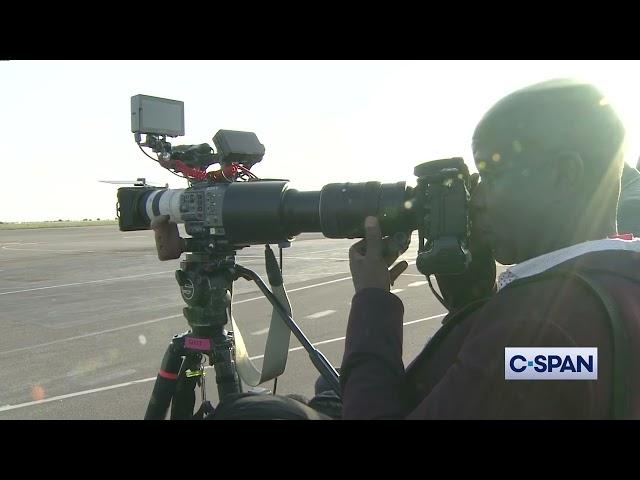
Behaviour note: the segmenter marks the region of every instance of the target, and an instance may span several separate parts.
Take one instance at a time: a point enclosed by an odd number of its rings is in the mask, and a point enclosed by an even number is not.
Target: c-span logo
[[[547,347],[533,348],[519,348],[505,347],[505,380],[597,380],[597,348],[551,348]]]

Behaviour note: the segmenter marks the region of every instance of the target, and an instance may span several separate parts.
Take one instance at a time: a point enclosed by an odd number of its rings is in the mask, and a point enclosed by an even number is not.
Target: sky
[[[185,189],[186,182],[170,174],[140,152],[131,133],[130,97],[142,94],[185,101],[185,136],[171,139],[172,145],[208,143],[219,129],[254,131],[267,151],[262,161],[251,170],[260,177],[287,178],[296,189],[317,190],[327,183],[377,180],[381,182],[412,181],[414,165],[430,160],[461,155],[474,171],[470,137],[477,122],[494,103],[512,91],[550,78],[571,77],[580,78],[599,86],[620,115],[627,129],[627,162],[634,165],[640,156],[640,61],[201,61],[0,61],[0,151],[2,170],[0,174],[0,222],[95,218],[115,218],[116,186],[98,180],[133,180],[143,176],[150,182]]]

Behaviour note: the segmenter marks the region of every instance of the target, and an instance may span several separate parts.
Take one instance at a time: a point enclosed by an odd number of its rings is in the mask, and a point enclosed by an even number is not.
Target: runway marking
[[[332,314],[336,312],[335,310],[325,310],[327,311],[322,311],[312,314],[306,316],[303,318],[312,319],[316,319],[324,317]]]
[[[133,275],[120,277],[116,277],[104,279],[73,283],[49,286],[5,292],[1,292],[0,295],[4,295],[27,292],[34,291],[57,288],[90,284],[94,283],[98,283],[114,281],[125,279],[136,278],[147,276],[158,275],[163,274],[174,273],[175,269],[170,271],[166,271],[143,274]]]
[[[415,287],[424,285],[428,283],[427,281],[415,281],[417,282],[413,282],[407,285],[409,287]]]
[[[404,289],[400,289],[401,288],[397,289],[394,289],[389,292],[393,294],[399,293],[403,291],[404,291]]]
[[[167,271],[144,274],[110,278],[90,281],[65,284],[41,287],[5,292],[1,292],[0,295],[6,295],[48,289],[82,285],[114,281],[125,279],[162,274],[173,273],[175,270]],[[349,259],[343,258],[325,258],[303,257],[285,257],[285,259],[290,259],[323,260],[333,260],[346,261]],[[238,256],[238,258],[263,258],[263,256],[253,256],[250,255],[246,256]],[[410,265],[415,264],[415,260],[408,264]],[[89,251],[88,253],[93,253],[93,251]],[[45,250],[37,250],[41,252]],[[350,276],[345,278],[351,278]]]
[[[410,325],[434,319],[443,317],[447,314],[445,313],[440,314],[415,320],[403,323],[403,327],[404,326]],[[313,343],[312,345],[315,346],[331,343],[343,340],[347,337],[344,336],[331,339]],[[290,353],[304,349],[303,345],[289,349],[289,353]],[[255,360],[260,359],[264,357],[264,355],[257,355],[259,356],[250,357],[251,360]],[[210,366],[205,368],[211,368]]]
[[[338,271],[340,272],[320,273],[308,273],[292,274],[284,273],[284,276],[285,280],[289,277],[307,277],[320,276],[327,277],[325,276],[344,274],[349,273],[346,271]]]
[[[267,328],[253,332],[252,331],[251,335],[262,335],[268,332],[269,331],[269,327],[267,327]]]
[[[128,239],[149,239],[152,237],[142,236],[125,236],[121,238]]]
[[[2,247],[3,250],[18,251],[40,252],[55,253],[69,253],[73,254],[82,253],[96,253],[96,251],[74,250],[63,250],[45,249],[39,248],[35,249],[13,248]]]
[[[295,259],[306,260],[329,260],[346,261],[350,260],[346,257],[342,258],[328,257],[319,257],[297,256],[283,256],[283,260]],[[264,258],[264,255],[244,255],[243,256],[239,256],[236,258]]]
[[[14,405],[5,405],[0,408],[0,412],[8,411],[37,405],[95,393],[134,385],[154,381],[156,376],[127,382],[73,393],[60,395],[53,397],[43,399]],[[404,326],[422,322],[442,317],[447,313],[440,314],[411,321],[403,323]],[[339,337],[313,343],[312,346],[317,346],[344,340],[346,337]],[[289,353],[301,350],[305,347],[300,346],[289,349]],[[262,359],[265,355],[260,355],[249,358],[252,360]],[[206,369],[214,368],[211,366],[207,366]]]
[[[84,387],[88,387],[97,384],[101,382],[109,381],[113,381],[128,375],[134,374],[137,371],[134,369],[126,369],[126,370],[115,372],[101,376],[95,377],[91,377],[80,384]]]
[[[340,248],[335,248],[317,251],[307,252],[308,254],[312,254],[323,253],[333,251],[345,251],[345,247],[338,247]],[[300,254],[305,253],[303,252],[299,252]]]
[[[176,315],[158,318],[145,321],[104,330],[53,341],[40,344],[23,347],[16,349],[4,351],[0,351],[0,355],[15,353],[20,351],[31,350],[43,347],[66,342],[103,334],[158,322],[170,319],[183,317],[182,313]],[[321,286],[351,279],[350,276],[329,281],[289,290],[287,290],[287,293],[291,293],[307,289]],[[249,302],[257,300],[266,300],[265,296],[259,296],[232,302],[232,305],[235,305]]]
[[[338,247],[340,248],[335,248],[323,250],[307,252],[296,252],[293,254],[310,255],[314,255],[320,253],[330,252],[335,251],[346,251],[349,249],[345,247]],[[290,247],[283,249],[283,254],[284,258],[288,258],[286,252]],[[278,253],[277,245],[272,245],[274,253]],[[246,257],[249,255],[236,255],[239,257]],[[259,256],[262,258],[264,255]]]
[[[126,325],[105,330],[85,334],[49,342],[6,351],[0,351],[0,355],[18,352],[19,351],[30,350],[42,347],[79,339],[131,328],[142,325],[154,323],[169,319],[183,317],[182,313],[171,316],[163,317],[133,324]],[[288,290],[287,293],[291,293],[307,289],[326,285],[342,281],[351,279],[351,275],[337,279]],[[231,303],[234,305],[264,299],[263,295],[234,302]],[[48,288],[56,288],[55,287],[43,287],[30,290],[38,290]],[[170,272],[158,272],[151,274],[142,274],[147,275],[161,274]],[[408,265],[415,264],[415,261],[410,261]],[[16,292],[5,292],[0,294],[1,295]]]
[[[182,313],[177,315],[168,316],[118,327],[80,335],[43,343],[0,352],[0,355],[9,354],[27,350],[31,350],[56,344],[58,344],[98,335],[104,334],[135,327],[158,322],[175,318],[183,317]]]

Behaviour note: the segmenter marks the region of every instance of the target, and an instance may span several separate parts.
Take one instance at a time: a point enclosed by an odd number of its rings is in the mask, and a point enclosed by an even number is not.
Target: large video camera
[[[299,191],[288,186],[288,180],[259,180],[250,170],[264,155],[265,149],[254,133],[225,130],[219,130],[213,138],[216,152],[207,144],[172,147],[165,137],[184,135],[184,111],[182,102],[139,95],[132,97],[132,129],[139,145],[151,147],[158,155],[158,163],[189,181],[189,189],[169,189],[146,187],[127,187],[118,189],[118,214],[120,231],[149,229],[151,220],[160,215],[169,215],[173,222],[184,223],[187,234],[203,241],[203,248],[236,249],[249,245],[275,243],[289,240],[302,232],[320,232],[328,238],[360,238],[364,236],[363,223],[366,216],[377,216],[384,236],[418,229],[419,241],[416,267],[424,275],[461,273],[469,263],[468,239],[470,230],[468,207],[468,169],[461,157],[427,162],[415,167],[414,173],[418,178],[416,188],[406,186],[405,182],[389,183],[376,182],[327,184],[319,191]],[[206,172],[207,167],[219,163],[219,170]],[[146,134],[146,143],[140,144],[140,134]]]
[[[258,178],[250,169],[264,157],[265,149],[254,133],[220,129],[213,138],[215,150],[208,144],[172,146],[166,138],[184,135],[184,103],[172,100],[138,95],[131,98],[131,130],[140,149],[151,148],[157,157],[148,156],[172,173],[185,179],[189,186],[183,190],[143,186],[118,188],[118,216],[120,231],[147,230],[154,218],[167,214],[174,223],[184,223],[189,238],[184,239],[186,255],[175,275],[186,305],[183,311],[191,330],[174,336],[163,359],[145,416],[148,420],[165,418],[170,405],[172,419],[193,419],[194,389],[199,384],[203,393],[203,402],[196,416],[213,415],[215,408],[205,399],[204,360],[206,356],[215,370],[220,401],[242,393],[244,384],[254,387],[281,375],[286,364],[291,332],[301,342],[312,362],[336,394],[341,395],[338,372],[306,337],[294,322],[282,277],[282,257],[279,268],[269,244],[285,245],[299,233],[320,232],[330,238],[363,238],[365,216],[377,216],[383,235],[398,235],[408,242],[412,231],[418,230],[419,243],[416,266],[423,275],[462,273],[472,259],[467,246],[470,230],[468,207],[469,172],[461,157],[427,162],[414,168],[418,185],[409,188],[405,182],[389,183],[376,182],[327,184],[319,191],[299,191],[289,187],[288,180]],[[261,370],[253,364],[231,312],[233,283],[240,278],[254,281],[273,307],[273,311]],[[235,262],[237,249],[265,243],[265,263],[270,289],[255,272]],[[225,330],[230,323],[233,331]]]

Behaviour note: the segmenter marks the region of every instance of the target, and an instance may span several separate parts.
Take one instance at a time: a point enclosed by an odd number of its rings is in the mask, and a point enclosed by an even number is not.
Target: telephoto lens
[[[286,181],[265,180],[260,181],[194,185],[187,189],[162,189],[147,187],[126,187],[118,189],[118,211],[120,231],[149,229],[152,218],[167,214],[174,223],[184,223],[188,234],[223,236],[232,244],[256,244],[273,243],[290,239],[301,233],[310,232],[320,232],[329,238],[360,238],[364,236],[363,226],[365,217],[370,215],[378,217],[383,234],[388,235],[400,231],[409,231],[416,228],[415,216],[411,210],[411,189],[406,187],[404,182],[384,184],[377,182],[328,184],[319,191],[300,191],[289,187]]]

